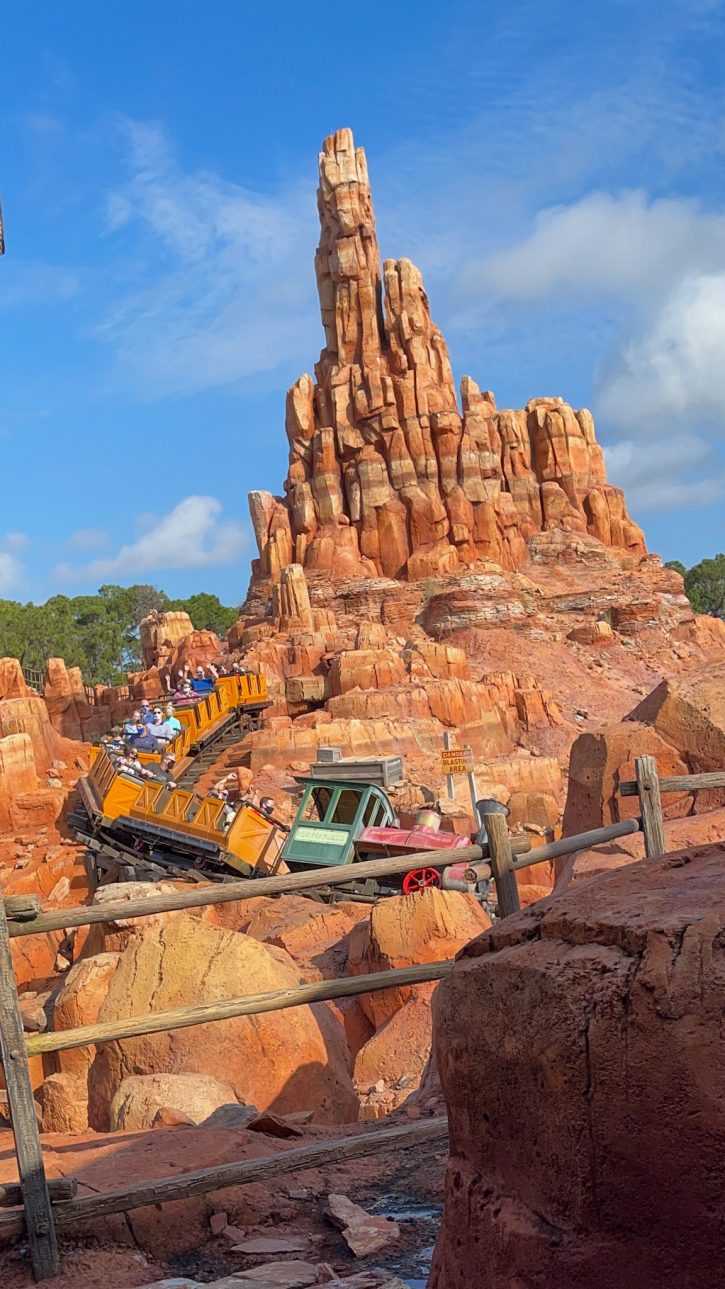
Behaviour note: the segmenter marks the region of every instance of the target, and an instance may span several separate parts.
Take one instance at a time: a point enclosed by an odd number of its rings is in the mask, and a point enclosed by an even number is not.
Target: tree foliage
[[[687,570],[680,561],[669,561],[666,566],[680,573],[684,579],[686,593],[695,611],[725,619],[725,554],[719,553],[713,557],[704,559]]]
[[[0,656],[19,658],[23,666],[42,670],[48,657],[63,657],[69,665],[79,666],[87,683],[121,683],[128,672],[141,666],[139,623],[153,609],[187,611],[196,629],[211,629],[222,636],[236,619],[238,611],[221,603],[216,595],[201,593],[182,599],[171,600],[162,590],[149,585],[140,584],[129,587],[110,585],[101,586],[96,595],[69,597],[57,595],[40,605],[0,599]]]

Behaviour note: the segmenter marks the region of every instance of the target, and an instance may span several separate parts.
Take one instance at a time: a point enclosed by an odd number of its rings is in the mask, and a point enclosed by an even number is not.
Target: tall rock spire
[[[287,394],[286,421],[291,460],[283,500],[261,493],[251,494],[250,504],[260,555],[254,575],[279,580],[281,569],[293,562],[332,576],[436,577],[488,559],[516,569],[526,561],[528,540],[535,532],[555,528],[585,533],[637,555],[645,553],[643,535],[627,515],[622,493],[608,484],[590,412],[576,412],[560,399],[534,399],[521,411],[497,411],[494,398],[464,376],[459,409],[446,342],[431,317],[420,271],[407,259],[384,261],[382,276],[366,157],[346,128],[327,138],[320,156],[318,199],[321,233],[315,264],[326,343],[312,377],[303,375]]]

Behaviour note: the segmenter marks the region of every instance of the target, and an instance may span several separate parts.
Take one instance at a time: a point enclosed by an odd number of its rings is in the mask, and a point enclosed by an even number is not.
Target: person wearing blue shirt
[[[148,726],[142,721],[136,726],[136,732],[131,741],[135,750],[138,751],[158,752],[160,749],[159,744],[155,737],[151,736]]]

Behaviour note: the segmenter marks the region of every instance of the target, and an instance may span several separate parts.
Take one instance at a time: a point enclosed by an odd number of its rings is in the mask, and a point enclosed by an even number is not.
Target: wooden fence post
[[[519,892],[515,873],[513,869],[513,855],[505,815],[484,813],[482,821],[488,836],[490,855],[490,862],[496,888],[499,917],[503,918],[520,910]]]
[[[660,790],[656,759],[648,754],[635,758],[636,777],[640,802],[646,856],[650,858],[665,854],[666,848]]]
[[[11,1122],[17,1157],[22,1198],[33,1273],[36,1281],[59,1275],[61,1270],[50,1198],[44,1168],[39,1132],[36,1117],[22,1022],[10,946],[4,902],[0,897],[0,1052],[5,1078]]]

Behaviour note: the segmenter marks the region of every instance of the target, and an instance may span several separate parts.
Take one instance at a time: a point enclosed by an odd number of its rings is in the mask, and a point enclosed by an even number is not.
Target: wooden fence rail
[[[92,1196],[73,1196],[73,1179],[64,1179],[67,1188],[46,1181],[30,1082],[28,1056],[339,998],[443,978],[453,968],[450,961],[303,985],[297,988],[235,998],[68,1030],[24,1037],[10,950],[11,938],[249,899],[396,875],[420,865],[445,869],[451,864],[489,862],[496,885],[500,917],[518,911],[519,901],[515,873],[520,869],[643,830],[647,855],[662,853],[665,843],[660,793],[725,787],[725,773],[681,776],[659,780],[653,757],[636,759],[637,781],[620,785],[621,796],[640,795],[642,815],[532,849],[529,843],[509,838],[502,814],[483,814],[482,843],[436,854],[429,852],[273,878],[251,879],[153,897],[43,913],[35,897],[0,898],[0,1045],[18,1161],[23,1210],[0,1214],[0,1236],[27,1233],[35,1279],[47,1278],[60,1272],[55,1230],[92,1218],[272,1177],[279,1174],[446,1138],[446,1119],[398,1128],[377,1130],[323,1144],[283,1151],[267,1158],[228,1164]],[[18,1199],[18,1187],[0,1187],[0,1207]]]
[[[436,962],[381,972],[320,981],[292,988],[192,1005],[145,1015],[28,1036],[25,1041],[28,1056],[60,1051],[132,1037],[173,1030],[236,1017],[254,1015],[399,987],[440,980],[453,968],[453,959]]]
[[[472,845],[442,852],[422,852],[397,857],[274,877],[247,879],[144,898],[55,910],[23,923],[15,923],[10,926],[10,934],[13,938],[111,921],[133,919],[163,913],[246,900],[261,895],[273,895],[311,890],[322,887],[343,885],[347,882],[398,875],[418,866],[445,868],[452,864],[479,860],[488,856],[488,849]],[[518,843],[521,851],[528,851],[530,843]]]
[[[363,1157],[389,1150],[397,1150],[445,1140],[448,1134],[447,1118],[439,1117],[415,1124],[376,1130],[315,1145],[281,1151],[271,1156],[227,1164],[148,1182],[139,1182],[126,1188],[60,1201],[52,1207],[57,1227],[74,1227],[80,1222],[141,1207],[204,1194],[231,1186],[255,1183],[280,1175]],[[0,1237],[24,1234],[24,1221],[22,1212],[0,1213]]]

